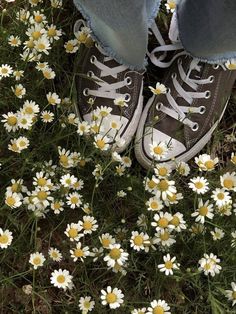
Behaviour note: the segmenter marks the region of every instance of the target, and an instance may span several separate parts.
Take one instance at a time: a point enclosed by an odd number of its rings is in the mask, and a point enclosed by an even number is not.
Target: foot
[[[116,151],[121,152],[126,149],[135,134],[142,111],[143,105],[143,98],[142,94],[143,88],[143,72],[131,70],[126,66],[120,64],[106,54],[104,50],[96,43],[89,48],[84,46],[80,49],[79,62],[76,66],[76,72],[82,74],[77,76],[76,82],[77,98],[76,111],[81,120],[85,121],[94,126],[93,131],[106,136],[107,141]],[[75,24],[75,34],[80,31],[81,23],[79,22]]]
[[[174,62],[166,71],[163,83],[167,88],[166,94],[154,95],[148,102],[143,111],[136,135],[135,153],[138,160],[146,169],[157,162],[167,164],[174,169],[177,163],[182,161],[186,162],[196,155],[209,141],[213,133],[221,119],[228,103],[236,77],[236,71],[231,71],[227,69],[225,65],[212,65],[200,62],[196,59],[191,57],[186,53],[185,55],[181,52],[178,57],[174,56]]]

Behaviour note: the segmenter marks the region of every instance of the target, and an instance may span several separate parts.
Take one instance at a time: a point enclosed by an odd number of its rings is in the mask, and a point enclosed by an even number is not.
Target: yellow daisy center
[[[109,247],[110,243],[111,243],[109,239],[107,238],[103,238],[102,241],[102,245],[105,247]]]
[[[165,218],[163,217],[159,219],[158,224],[160,227],[165,228],[168,226],[168,220]]]
[[[45,186],[47,184],[47,180],[44,178],[40,178],[37,180],[37,184],[40,186]]]
[[[54,250],[51,254],[51,255],[53,258],[57,258],[58,257],[58,253],[55,251]]]
[[[41,43],[38,44],[38,49],[43,50],[46,48],[45,44]]]
[[[53,206],[54,206],[54,209],[59,209],[61,206],[59,202],[55,202]]]
[[[159,168],[158,172],[159,170],[159,175],[164,176],[166,176],[168,172],[166,168],[164,167],[160,168]]]
[[[173,202],[177,200],[177,198],[176,194],[171,194],[173,195],[169,195],[166,197],[170,200],[169,201]]]
[[[4,74],[7,74],[8,73],[8,69],[6,68],[2,68],[1,72]]]
[[[225,198],[224,193],[220,192],[222,193],[218,193],[217,196],[217,197],[219,200],[223,200]]]
[[[56,30],[54,28],[50,28],[50,30],[49,28],[47,33],[49,37],[54,37],[56,34]]]
[[[16,125],[17,121],[17,118],[14,116],[9,117],[7,119],[7,123],[11,126],[12,126]]]
[[[199,214],[202,216],[206,216],[208,212],[208,207],[207,206],[203,206],[199,208]]]
[[[43,35],[39,32],[41,31],[36,31],[32,32],[31,36],[32,34],[32,36],[36,41],[38,39]]]
[[[80,257],[84,256],[84,253],[82,249],[75,249],[74,254],[76,257]]]
[[[173,263],[171,261],[167,261],[166,263],[165,261],[165,268],[168,269],[172,269],[173,267]]]
[[[42,201],[46,199],[47,197],[47,193],[44,191],[39,191],[37,194],[38,199]]]
[[[57,276],[57,282],[60,283],[64,283],[65,281],[65,276],[64,275],[61,275]]]
[[[16,202],[14,198],[10,196],[6,198],[6,201],[7,205],[11,206],[15,206],[14,205]]]
[[[206,161],[204,165],[205,165],[205,166],[208,170],[212,170],[213,169],[215,165],[213,161],[211,160],[207,160],[209,161]]]
[[[74,47],[72,43],[67,43],[66,46],[66,50],[69,51],[73,51]]]
[[[158,208],[158,203],[156,201],[152,201],[150,205],[151,208],[155,210],[156,209]]]
[[[160,155],[163,153],[163,149],[159,146],[155,146],[157,147],[153,147],[155,148],[153,149],[155,154]]]
[[[164,314],[164,312],[163,307],[159,306],[156,306],[153,310],[153,314]]]
[[[98,148],[103,149],[105,146],[105,141],[101,139],[99,140],[97,140],[96,143],[98,147]]]
[[[20,192],[20,184],[16,183],[14,183],[11,187],[12,192]]]
[[[68,233],[71,238],[75,238],[78,234],[78,230],[76,228],[73,228],[69,229]]]
[[[140,235],[136,235],[138,236],[135,236],[133,240],[135,245],[137,246],[141,246],[143,244],[144,240],[142,236]]]
[[[160,239],[163,241],[167,241],[170,237],[168,232],[166,230],[164,233],[160,234]]]
[[[71,203],[73,204],[77,204],[78,200],[79,201],[78,197],[74,196],[72,197],[71,198]]]
[[[228,189],[232,189],[234,185],[234,183],[232,179],[225,179],[223,182],[224,187]]]
[[[116,129],[118,126],[116,122],[112,122],[111,125],[112,128]]]
[[[37,23],[41,23],[43,20],[42,16],[40,15],[36,15],[34,19]]]
[[[0,236],[0,243],[2,244],[6,244],[8,241],[8,236],[5,234],[4,234]]]
[[[211,269],[211,264],[210,263],[206,263],[204,266],[204,269],[207,270]]]
[[[163,179],[164,180],[162,180],[158,183],[158,187],[161,191],[165,191],[168,190],[169,185],[167,181]]]
[[[118,248],[115,248],[111,249],[111,250],[109,254],[112,259],[116,260],[120,258],[121,257],[121,253],[119,249]]]
[[[87,309],[91,308],[90,307],[90,302],[88,301],[84,301],[83,306]]]
[[[177,216],[173,216],[173,217],[170,223],[175,226],[178,226],[180,224],[180,220]]]
[[[92,226],[92,223],[89,221],[85,221],[83,224],[83,228],[86,230],[91,230]]]
[[[233,291],[232,293],[232,297],[235,301],[236,297],[236,291]]]
[[[197,189],[200,189],[204,187],[204,184],[202,182],[198,181],[199,182],[195,182],[194,184]]]
[[[106,296],[106,299],[107,303],[115,303],[117,301],[117,297],[115,293],[111,292],[112,293],[108,293]]]
[[[41,258],[39,257],[35,257],[33,260],[33,264],[35,265],[39,265],[41,262]]]
[[[64,165],[68,165],[68,157],[65,155],[60,155],[60,162],[64,164]]]

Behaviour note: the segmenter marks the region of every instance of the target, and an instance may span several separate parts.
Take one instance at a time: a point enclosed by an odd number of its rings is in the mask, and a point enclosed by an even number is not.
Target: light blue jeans
[[[92,30],[95,38],[109,55],[116,59],[120,63],[125,64],[134,69],[143,69],[145,66],[145,57],[147,49],[148,37],[148,29],[152,24],[158,12],[160,4],[160,0],[74,0],[75,5],[87,21],[88,25]],[[203,61],[211,63],[223,62],[236,57],[236,0],[178,0],[177,11],[179,34],[182,44],[187,52]]]

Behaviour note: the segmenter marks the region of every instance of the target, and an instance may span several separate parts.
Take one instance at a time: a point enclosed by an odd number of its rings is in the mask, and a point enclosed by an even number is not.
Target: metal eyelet
[[[192,127],[191,126],[192,131],[196,132],[199,128],[199,124],[198,123],[194,123]]]
[[[87,74],[87,76],[91,78],[94,74],[92,71],[88,71]]]
[[[132,80],[131,77],[127,77],[126,79],[126,83],[128,86],[132,84]]]
[[[126,102],[129,102],[131,99],[131,95],[127,93],[128,94],[125,94],[124,98]]]
[[[160,111],[163,105],[163,103],[159,102],[156,104],[156,108],[159,112]]]
[[[179,66],[180,65],[182,64],[182,59],[179,58],[177,62]]]
[[[83,91],[83,95],[85,96],[89,96],[89,89],[87,88],[86,87]]]
[[[200,112],[198,113],[203,114],[206,112],[206,107],[205,106],[200,106],[199,108]]]
[[[99,46],[97,42],[95,42],[95,47],[98,48]]]
[[[176,79],[177,78],[177,74],[175,73],[174,72],[171,76],[172,79]]]
[[[209,78],[210,83],[213,83],[215,79],[215,76],[213,75],[212,74]]]
[[[97,59],[93,54],[90,58],[90,63],[94,64]]]
[[[209,90],[205,92],[205,99],[209,99],[211,96],[211,92]]]
[[[213,67],[213,69],[217,70],[218,68],[219,70],[219,64],[214,64]]]
[[[167,95],[169,93],[170,94],[171,93],[171,89],[168,87],[166,90]]]

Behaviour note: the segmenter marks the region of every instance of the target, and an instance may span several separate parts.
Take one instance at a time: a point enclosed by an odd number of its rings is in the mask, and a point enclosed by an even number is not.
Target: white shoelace
[[[183,68],[181,59],[178,60],[178,71],[182,81],[194,90],[194,92],[189,92],[185,91],[177,79],[177,73],[173,73],[172,76],[173,85],[179,96],[183,98],[190,106],[182,106],[178,105],[176,101],[171,94],[170,88],[166,93],[166,97],[171,108],[163,105],[161,102],[156,105],[157,110],[161,111],[166,114],[179,121],[187,125],[194,131],[198,131],[198,123],[194,122],[187,118],[187,113],[195,113],[204,114],[206,108],[203,106],[195,107],[191,107],[191,105],[195,99],[199,99],[208,98],[212,97],[210,91],[201,92],[197,92],[200,85],[208,84],[214,82],[214,76],[210,76],[206,79],[194,79],[190,78],[191,72],[195,70],[200,73],[201,67],[199,64],[199,60],[193,57],[189,67],[187,74]],[[183,55],[187,56],[190,54],[185,51],[184,52],[183,47],[178,37],[179,36],[177,23],[177,19],[174,13],[172,19],[170,27],[169,36],[172,43],[167,46],[162,36],[155,23],[154,23],[152,27],[152,31],[155,36],[160,44],[160,46],[156,47],[152,52],[148,54],[150,59],[153,64],[157,66],[162,68],[166,68],[170,66],[176,59]],[[168,51],[175,51],[177,50],[183,50],[177,53],[176,53],[170,61],[166,62],[162,61],[166,58]],[[161,52],[163,53],[158,57],[156,57],[156,53]]]
[[[90,96],[114,99],[122,97],[127,102],[129,101],[131,96],[128,93],[124,94],[118,93],[117,90],[129,85],[133,82],[130,77],[126,77],[124,80],[118,81],[114,83],[109,83],[104,79],[109,76],[117,79],[119,74],[120,73],[128,69],[128,67],[124,65],[119,65],[111,68],[105,64],[114,59],[108,56],[107,56],[104,50],[97,44],[94,44],[99,51],[104,56],[103,63],[97,60],[96,56],[92,55],[90,59],[90,63],[97,67],[101,72],[98,78],[92,71],[88,71],[87,75],[97,83],[98,89],[94,90],[87,88],[82,91],[85,96]],[[74,30],[75,33],[79,31],[82,25],[85,26],[85,22],[83,20],[79,20],[75,23]]]

